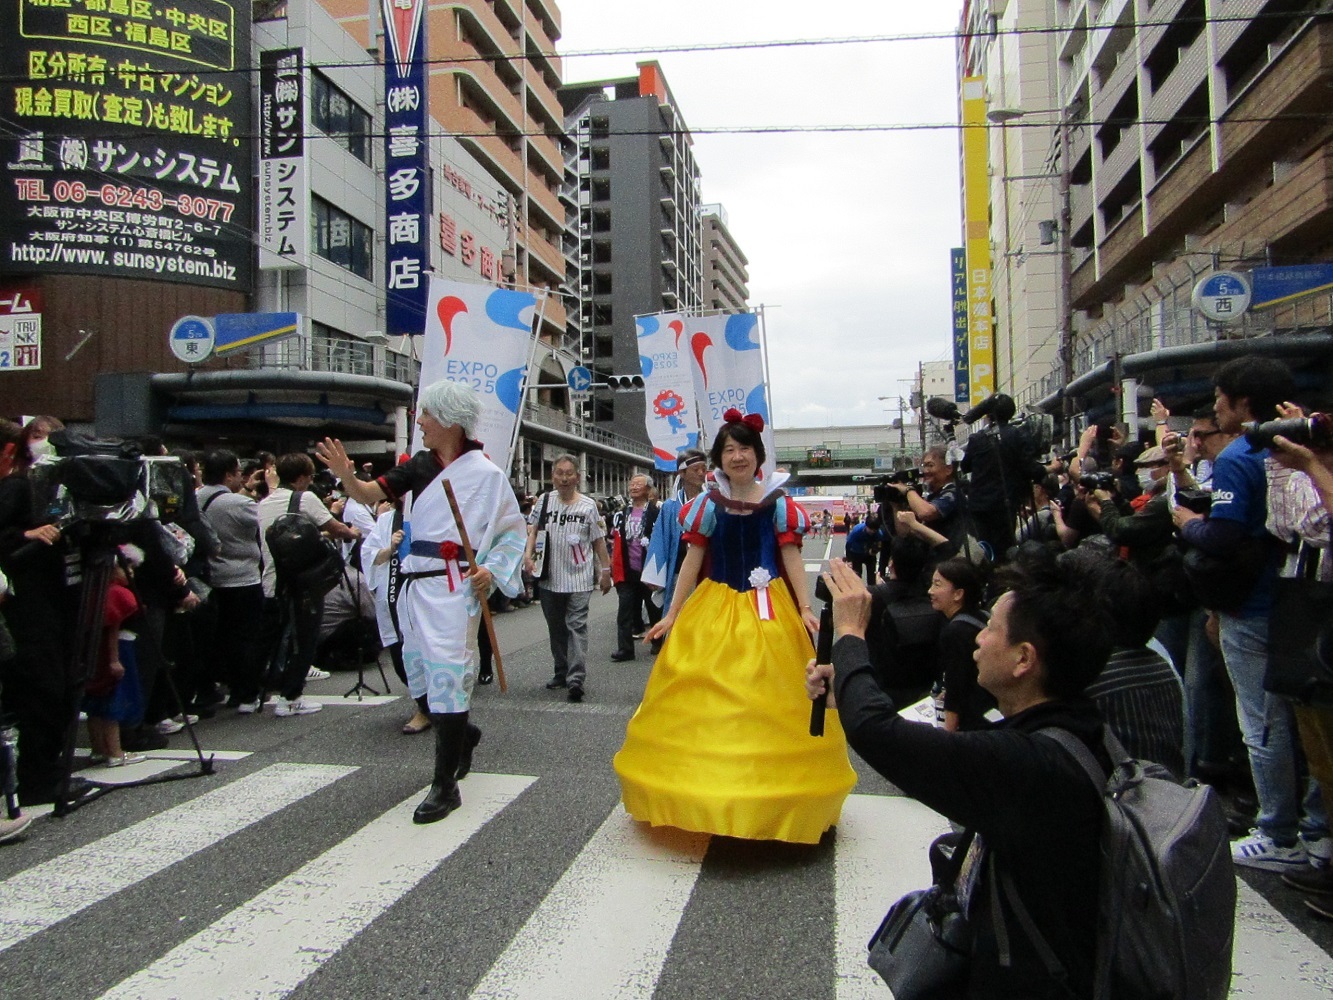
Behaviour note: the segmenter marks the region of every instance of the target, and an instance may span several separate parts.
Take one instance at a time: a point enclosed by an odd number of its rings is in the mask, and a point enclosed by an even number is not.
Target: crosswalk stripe
[[[307,693],[302,697],[325,706],[359,707],[384,705],[402,700],[403,696],[399,695],[368,695],[358,698],[339,695],[315,695]],[[272,708],[268,707],[265,712],[271,712]]]
[[[928,848],[934,838],[949,829],[947,819],[910,798],[851,794],[845,802],[838,825],[835,858],[836,921],[835,926],[835,993],[837,1000],[883,1000],[887,992],[882,980],[866,965],[866,943],[893,901],[907,892],[931,884]]]
[[[410,816],[426,789],[390,809],[349,837],[104,994],[103,1000],[223,996],[261,1000],[286,996],[327,960],[454,852],[536,780],[532,777],[473,773],[463,785],[463,805],[440,824],[414,826]]]
[[[699,873],[710,836],[667,829],[649,829],[633,821],[618,804],[472,993],[472,1000],[585,1000],[602,997],[648,1000],[652,997],[672,940]]]
[[[306,764],[275,764],[176,806],[101,839],[22,872],[0,884],[0,950],[4,950],[231,835],[357,770],[353,767]]]
[[[1333,961],[1327,953],[1293,925],[1242,879],[1238,879],[1238,892],[1231,997],[1282,997],[1286,1000],[1327,1000],[1333,987]]]

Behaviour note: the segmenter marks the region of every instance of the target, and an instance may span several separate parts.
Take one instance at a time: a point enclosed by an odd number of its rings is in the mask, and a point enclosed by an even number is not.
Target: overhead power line
[[[665,54],[683,54],[776,49],[832,47],[939,41],[983,40],[993,38],[1067,34],[1071,30],[1067,25],[1019,27],[976,33],[953,30],[945,31],[814,38],[782,39],[612,47],[566,51],[529,50],[421,60],[425,66],[445,66],[484,63],[494,64],[523,61],[530,62],[626,55],[655,56]],[[1136,28],[1144,29],[1197,25],[1201,26],[1270,21],[1292,22],[1333,16],[1333,9],[1321,5],[1314,9],[1294,12],[1270,12],[1244,15],[1186,16],[1163,20],[1137,22]],[[364,69],[368,64],[360,61],[308,63],[310,69]],[[253,65],[209,72],[210,77],[259,73],[259,66]],[[1112,30],[1123,25],[1096,25],[1078,30],[1093,34]],[[26,82],[28,78],[21,74],[0,76],[0,82]],[[574,85],[582,81],[568,81]]]

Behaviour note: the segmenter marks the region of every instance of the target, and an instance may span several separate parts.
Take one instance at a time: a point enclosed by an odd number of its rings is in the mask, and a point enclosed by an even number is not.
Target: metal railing
[[[247,352],[249,368],[273,368],[300,371],[339,373],[383,378],[415,386],[419,380],[420,362],[408,355],[392,350],[385,346],[347,337],[316,334],[300,334],[272,344],[260,345]]]
[[[598,427],[594,423],[577,421],[568,414],[558,409],[528,401],[524,407],[522,419],[534,424],[571,434],[588,441],[598,443],[637,455],[650,455],[650,447],[644,443]]]

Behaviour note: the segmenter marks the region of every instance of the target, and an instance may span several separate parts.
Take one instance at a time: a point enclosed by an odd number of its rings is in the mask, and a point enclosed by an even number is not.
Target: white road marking
[[[669,948],[699,872],[710,836],[637,824],[618,804],[472,993],[472,1000],[586,1000],[611,996],[621,1000],[651,1000]]]
[[[360,698],[354,697],[344,697],[340,695],[314,695],[307,693],[302,696],[325,706],[340,706],[353,707],[372,706],[388,704],[402,700],[402,695],[368,695]],[[266,705],[265,714],[270,714],[273,708]]]
[[[453,853],[537,779],[532,777],[473,773],[462,786],[464,805],[440,823],[418,826],[410,818],[425,789],[390,809],[360,830],[107,992],[102,1000],[223,996],[233,998],[280,998],[290,993],[320,966]]]
[[[152,760],[193,761],[197,759],[194,749],[188,747],[180,748],[143,751],[144,756]],[[205,759],[212,757],[218,761],[238,761],[251,755],[251,751],[214,750],[204,746],[203,755]],[[76,751],[76,764],[78,756],[88,757],[91,753],[90,748],[81,748]],[[87,770],[78,773],[87,775]]]
[[[933,839],[949,829],[948,820],[912,799],[904,797],[852,795],[845,801],[837,830],[835,858],[835,997],[839,1000],[883,1000],[889,994],[884,983],[866,963],[868,942],[890,905],[908,891],[932,884],[927,852]]]
[[[0,884],[0,951],[5,949],[206,848],[357,770],[353,767],[306,764],[275,764],[18,874]]]
[[[1326,1000],[1333,992],[1333,961],[1327,953],[1293,925],[1246,883],[1237,879],[1238,892],[1231,997],[1281,997],[1285,1000]]]

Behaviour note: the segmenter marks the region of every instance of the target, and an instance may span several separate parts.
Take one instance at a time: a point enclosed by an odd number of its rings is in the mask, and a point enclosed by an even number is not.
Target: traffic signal
[[[606,383],[607,387],[617,392],[642,391],[646,385],[642,375],[613,375],[607,376]]]

